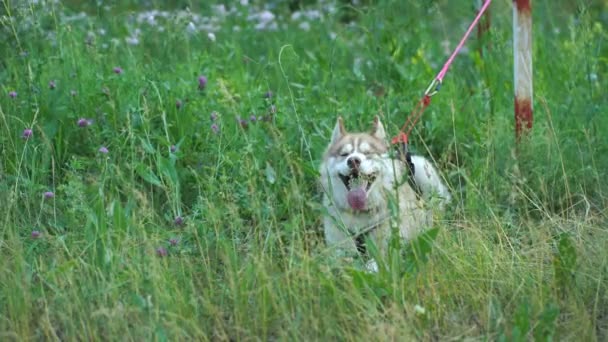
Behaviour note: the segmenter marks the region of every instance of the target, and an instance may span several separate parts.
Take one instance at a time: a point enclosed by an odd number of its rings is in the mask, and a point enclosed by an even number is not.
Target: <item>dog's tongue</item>
[[[360,185],[360,186],[352,189],[348,192],[347,196],[347,200],[352,209],[357,210],[364,210],[366,206],[367,196],[366,189],[365,191],[366,185]]]

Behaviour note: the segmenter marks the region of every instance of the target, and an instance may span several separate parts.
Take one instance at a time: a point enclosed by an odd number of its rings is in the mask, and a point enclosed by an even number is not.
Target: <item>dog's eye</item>
[[[350,154],[349,153],[343,152],[344,153],[340,153],[340,157],[346,157]]]

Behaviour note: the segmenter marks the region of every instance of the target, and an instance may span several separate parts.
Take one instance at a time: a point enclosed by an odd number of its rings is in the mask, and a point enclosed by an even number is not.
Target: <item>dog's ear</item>
[[[380,120],[379,116],[375,116],[371,135],[381,140],[385,140],[386,138],[386,133],[383,125]]]
[[[339,141],[346,133],[342,117],[337,117],[337,121],[332,134],[331,143],[333,144]]]

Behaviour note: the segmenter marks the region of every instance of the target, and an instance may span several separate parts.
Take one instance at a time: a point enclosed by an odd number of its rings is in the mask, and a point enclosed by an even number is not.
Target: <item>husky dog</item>
[[[355,255],[359,252],[365,254],[365,241],[370,238],[381,252],[386,252],[391,233],[391,213],[389,205],[398,210],[396,220],[400,237],[406,240],[412,239],[415,235],[431,225],[432,219],[432,211],[427,202],[434,196],[438,201],[429,201],[442,209],[451,199],[449,192],[433,166],[425,158],[418,156],[409,156],[405,158],[391,158],[384,128],[377,116],[374,121],[373,127],[370,133],[347,133],[343,121],[339,116],[320,168],[321,182],[324,193],[323,204],[326,210],[324,218],[324,233],[327,244],[347,255]],[[376,263],[371,260],[367,267],[377,271]]]

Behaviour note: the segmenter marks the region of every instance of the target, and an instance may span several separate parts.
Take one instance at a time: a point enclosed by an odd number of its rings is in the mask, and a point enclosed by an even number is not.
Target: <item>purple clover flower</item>
[[[91,125],[92,124],[92,120],[83,118],[81,118],[77,121],[77,125],[80,127],[87,127]]]
[[[184,223],[184,219],[180,216],[176,216],[174,220],[174,224],[177,226],[182,226]]]
[[[159,257],[165,257],[169,254],[168,253],[166,249],[167,248],[162,247],[158,247],[156,250],[156,255]]]
[[[28,139],[33,135],[33,130],[28,128],[26,129],[24,129],[22,133],[22,138],[27,140]]]
[[[98,151],[103,154],[108,154],[109,152],[108,148],[104,146],[101,146]]]
[[[198,77],[198,81],[199,85],[198,86],[200,90],[204,90],[206,88],[207,82],[207,77],[203,75],[202,75]]]
[[[272,91],[268,90],[264,95],[263,97],[268,99],[272,98],[274,94],[273,93]]]
[[[170,245],[172,246],[176,246],[179,242],[180,241],[176,238],[171,238],[169,241]]]
[[[113,70],[113,72],[117,74],[121,74],[123,73],[123,69],[122,68],[117,66],[118,67],[114,67]]]
[[[253,114],[251,114],[250,119],[251,122],[256,122],[257,120],[256,116]]]
[[[12,98],[16,98],[18,94],[16,91],[10,91],[8,94],[8,96]]]
[[[177,150],[177,146],[175,145],[171,145],[170,147],[170,151],[171,153],[175,153]]]
[[[31,238],[36,239],[37,239],[41,236],[41,232],[37,230],[33,230],[31,233]]]
[[[211,130],[212,130],[214,134],[218,134],[219,132],[219,126],[217,124],[213,123],[211,126]]]
[[[55,194],[53,192],[49,191],[48,191],[44,193],[44,198],[47,199],[51,199],[55,197]]]
[[[211,121],[216,121],[218,118],[218,113],[214,111],[210,114],[210,117]]]
[[[243,119],[239,116],[238,115],[236,119],[240,126],[245,129],[248,127],[248,122],[244,119]]]

